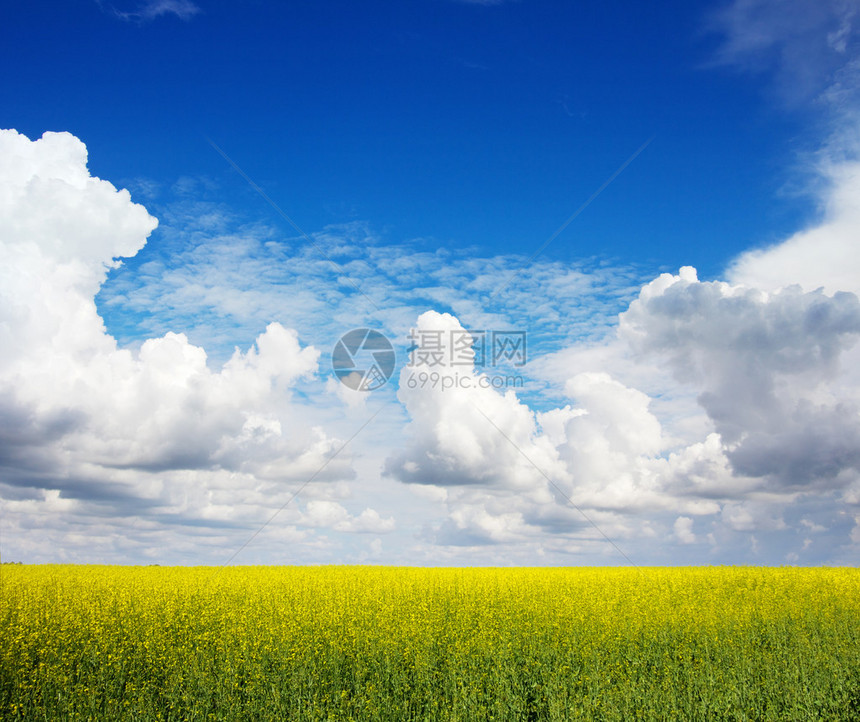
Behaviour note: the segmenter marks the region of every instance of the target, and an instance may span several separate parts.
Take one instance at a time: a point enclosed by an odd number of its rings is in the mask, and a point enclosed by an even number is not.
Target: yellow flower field
[[[0,719],[318,720],[860,720],[860,570],[847,568],[484,568],[284,567],[192,568],[4,565],[0,574]]]

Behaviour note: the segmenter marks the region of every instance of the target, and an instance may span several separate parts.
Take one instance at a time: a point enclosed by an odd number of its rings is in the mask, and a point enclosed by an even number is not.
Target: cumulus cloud
[[[536,420],[527,406],[519,402],[511,389],[501,394],[490,387],[491,378],[478,372],[472,362],[456,366],[450,363],[452,334],[467,334],[458,320],[451,315],[430,311],[421,315],[416,325],[417,334],[439,334],[440,350],[438,359],[424,358],[402,368],[398,397],[410,413],[415,444],[403,454],[388,461],[388,471],[409,483],[460,485],[486,483],[499,488],[525,488],[540,484],[539,474],[526,457],[539,467],[552,471],[555,466],[555,455],[550,443],[536,435]]]
[[[45,511],[75,501],[80,512],[100,507],[115,514],[175,516],[187,520],[252,523],[273,503],[286,497],[291,482],[303,481],[323,469],[316,479],[326,483],[353,476],[348,454],[337,455],[343,444],[311,421],[313,411],[293,401],[297,382],[312,382],[318,368],[319,350],[301,344],[295,331],[271,322],[246,352],[237,350],[219,371],[209,368],[205,349],[190,343],[184,334],[171,332],[145,341],[137,352],[122,348],[106,332],[93,300],[109,270],[140,250],[158,223],[127,192],[89,175],[85,145],[69,133],[47,133],[35,142],[10,130],[0,132],[0,349],[0,459],[6,497],[43,502]],[[337,520],[344,529],[384,531],[388,522],[369,509],[362,516]]]
[[[367,508],[359,515],[353,516],[339,503],[326,500],[313,500],[308,503],[304,514],[300,523],[308,526],[330,528],[340,532],[377,534],[390,532],[395,529],[395,522],[393,518],[382,518],[377,511]]]
[[[642,392],[625,386],[603,372],[584,372],[568,380],[564,391],[577,403],[563,424],[563,441],[558,445],[559,453],[572,477],[571,492],[581,499],[587,496],[591,506],[629,508],[640,503],[654,491],[657,479],[651,467],[653,461],[664,449],[661,425],[649,410],[650,399]]]
[[[749,477],[765,477],[776,486],[806,488],[821,484],[843,486],[860,467],[860,406],[839,387],[840,356],[856,342],[860,329],[860,303],[854,293],[838,292],[830,297],[821,291],[805,292],[795,285],[772,293],[721,282],[699,282],[693,269],[684,267],[678,275],[665,274],[642,289],[640,296],[621,317],[619,331],[635,350],[644,355],[656,354],[666,360],[678,381],[695,385],[699,400],[720,435],[735,472]]]
[[[652,538],[660,526],[683,547],[698,542],[693,519],[708,516],[715,531],[704,536],[712,543],[729,543],[731,533],[775,533],[787,528],[780,511],[805,496],[841,493],[847,502],[860,480],[860,408],[857,389],[845,376],[843,362],[860,334],[860,303],[852,292],[803,291],[798,285],[769,291],[721,282],[700,282],[693,268],[683,268],[677,275],[665,274],[645,285],[619,321],[618,334],[632,355],[613,362],[615,368],[649,362],[676,386],[691,388],[709,423],[702,437],[701,426],[688,426],[686,437],[666,433],[650,396],[599,369],[605,354],[565,355],[583,365],[567,367],[563,386],[566,405],[538,413],[517,397],[516,391],[491,388],[473,364],[449,366],[448,339],[466,332],[454,316],[427,311],[418,318],[417,332],[439,331],[443,344],[439,358],[423,357],[402,370],[398,395],[410,417],[407,448],[387,460],[386,473],[413,486],[425,487],[447,511],[447,520],[424,534],[436,544],[458,546],[545,544],[554,537],[579,545],[614,539]],[[565,367],[555,364],[554,374],[563,374]]]
[[[453,337],[472,341],[457,319],[450,315],[429,311],[418,317],[416,334],[438,334],[441,349],[436,357],[415,353],[412,364],[402,368],[398,396],[410,415],[408,448],[386,460],[386,473],[408,483],[446,489],[447,493],[441,495],[450,510],[448,522],[434,536],[443,543],[471,545],[515,540],[538,529],[525,521],[523,510],[510,508],[512,495],[526,505],[552,502],[552,495],[544,474],[559,476],[565,473],[559,461],[557,451],[546,435],[540,435],[535,414],[509,390],[501,392],[489,387],[486,375],[477,371],[472,359],[455,366],[449,362]]]
[[[436,543],[472,547],[489,544],[538,543],[554,536],[594,548],[617,538],[654,534],[650,521],[629,516],[645,512],[662,516],[674,510],[692,514],[715,514],[721,507],[709,497],[725,476],[732,477],[720,444],[694,444],[671,454],[659,420],[649,411],[650,399],[644,393],[626,386],[604,372],[575,372],[563,388],[570,404],[536,413],[510,389],[502,391],[481,382],[485,377],[472,364],[448,365],[447,339],[466,333],[455,317],[428,311],[418,318],[417,332],[442,331],[443,351],[436,360],[425,356],[401,371],[399,397],[410,415],[408,447],[387,460],[387,473],[409,484],[427,486],[448,511],[448,519],[426,535]],[[421,383],[436,374],[437,383]]]
[[[855,287],[833,275],[838,265],[848,269],[855,198],[847,184],[822,226],[808,230],[803,254],[781,265],[770,251],[739,258],[726,282],[701,282],[689,267],[638,286],[612,341],[597,340],[635,278],[539,263],[503,313],[486,311],[480,302],[509,271],[512,259],[450,258],[367,242],[358,261],[361,228],[329,229],[316,240],[346,258],[344,268],[374,298],[391,298],[396,308],[385,316],[386,332],[440,332],[442,358],[450,358],[452,334],[466,338],[460,312],[473,328],[510,327],[511,317],[546,323],[586,339],[541,360],[537,344],[523,376],[543,369],[538,389],[496,388],[471,358],[456,367],[424,357],[401,371],[397,396],[410,420],[402,448],[391,453],[402,419],[400,406],[377,438],[375,454],[386,455],[387,494],[398,479],[420,502],[393,515],[350,505],[346,481],[357,473],[317,407],[304,396],[350,400],[339,386],[318,380],[319,350],[301,342],[308,337],[271,320],[287,309],[303,328],[341,332],[360,323],[344,289],[330,286],[315,260],[276,242],[261,227],[233,231],[226,215],[203,205],[170,219],[210,240],[205,253],[188,244],[176,266],[154,258],[135,281],[117,265],[140,250],[157,222],[125,192],[88,174],[84,145],[68,134],[47,134],[35,143],[9,130],[0,135],[0,229],[0,466],[10,533],[26,539],[45,533],[75,561],[94,553],[144,557],[154,555],[165,540],[187,559],[218,555],[290,499],[291,491],[326,464],[324,471],[259,539],[277,549],[302,548],[305,559],[330,560],[337,543],[326,534],[416,534],[416,547],[401,551],[403,562],[453,560],[458,549],[472,560],[533,563],[535,557],[622,560],[606,536],[638,562],[656,559],[662,544],[691,555],[707,540],[714,549],[749,549],[753,532],[760,550],[778,533],[851,534],[846,524],[834,527],[834,500],[852,507],[860,498],[860,393],[850,365],[860,325]],[[126,348],[107,334],[93,299],[110,271],[115,275],[101,303],[122,310],[158,309],[159,331]],[[236,320],[250,328],[245,350],[226,353],[216,365],[186,325],[202,317]],[[800,272],[814,268],[813,246],[839,234],[845,259],[806,281]],[[381,394],[339,408],[362,422]],[[451,308],[455,313],[426,312],[412,324],[418,304]],[[828,544],[799,546],[797,558],[808,559]],[[598,297],[592,318],[579,312],[590,293]],[[130,535],[119,543],[118,519]],[[377,480],[369,462],[361,477]]]
[[[816,111],[816,128],[825,132],[815,140],[818,150],[802,155],[799,163],[809,195],[818,204],[818,218],[788,238],[771,246],[751,249],[730,263],[725,274],[735,296],[761,294],[762,321],[768,321],[774,333],[752,333],[745,366],[727,365],[718,352],[707,370],[700,363],[699,400],[728,441],[725,451],[735,473],[744,473],[764,480],[769,491],[779,490],[814,509],[829,509],[815,528],[842,529],[841,512],[829,506],[829,498],[853,508],[860,498],[860,434],[857,429],[860,404],[860,349],[856,345],[855,296],[860,293],[860,257],[857,252],[860,223],[860,144],[857,137],[860,126],[860,9],[855,1],[735,0],[716,15],[714,28],[724,36],[718,61],[738,68],[768,71],[782,99]],[[778,529],[761,514],[750,515],[745,507],[726,507],[724,522],[736,531],[750,528]],[[707,345],[692,339],[675,345],[705,351]],[[795,324],[785,315],[780,325],[775,324],[772,311],[790,312]],[[802,346],[805,335],[809,342],[789,360],[784,351]],[[739,389],[730,389],[733,374]],[[805,543],[799,554],[806,553],[811,545]],[[721,383],[716,366],[724,369]],[[784,332],[784,342],[773,343]],[[799,527],[812,523],[804,518]],[[733,331],[726,338],[739,338]]]
[[[781,530],[786,528],[786,524],[782,516],[779,504],[774,504],[774,499],[764,501],[755,501],[733,502],[728,503],[723,507],[721,516],[727,527],[735,531],[744,532]]]
[[[681,544],[693,544],[697,541],[696,536],[693,531],[693,520],[689,517],[682,517],[677,518],[673,527],[675,536]]]
[[[75,522],[95,529],[104,515],[124,518],[139,540],[113,553],[149,555],[165,537],[165,523],[176,531],[168,546],[193,558],[202,545],[215,554],[234,529],[252,526],[289,499],[292,488],[329,462],[302,497],[333,501],[320,487],[354,476],[348,452],[333,457],[342,444],[325,430],[334,413],[313,399],[340,396],[316,378],[320,352],[300,343],[296,332],[270,319],[285,316],[325,345],[363,319],[305,250],[272,241],[272,232],[259,226],[235,228],[235,218],[203,203],[170,206],[160,240],[175,241],[184,231],[207,240],[204,249],[177,241],[181,259],[167,262],[164,253],[149,255],[137,275],[123,269],[119,259],[139,253],[157,222],[125,192],[88,174],[84,144],[68,134],[48,134],[33,143],[11,130],[3,135],[2,157],[9,158],[2,184],[4,234],[0,320],[0,460],[4,473],[3,496],[19,513],[21,539],[34,519],[49,518],[57,502],[73,502]],[[316,241],[345,261],[347,272],[375,297],[393,299],[385,330],[405,337],[411,307],[429,301],[461,310],[482,327],[507,327],[520,311],[543,318],[577,307],[575,333],[590,334],[631,289],[630,269],[587,269],[540,263],[524,284],[534,291],[529,301],[513,296],[506,314],[484,312],[474,296],[489,293],[520,259],[452,259],[406,247],[379,247],[359,226],[317,233]],[[504,538],[479,510],[501,518],[512,535],[539,533],[542,524],[583,524],[582,520],[546,513],[504,516],[508,485],[551,501],[545,478],[496,430],[450,449],[448,438],[428,463],[443,462],[466,487],[480,471],[481,457],[501,454],[518,467],[496,480],[498,499],[474,498],[474,513],[464,509],[458,522],[482,527],[482,538]],[[279,517],[279,528],[289,529],[305,550],[314,547],[323,531],[381,533],[390,531],[395,520],[370,509],[354,517],[332,516],[329,528],[286,510]],[[481,411],[501,420],[510,404],[521,407],[517,423],[497,422],[543,468],[552,472],[553,445],[537,432],[535,449],[523,440],[539,421],[514,395],[481,394]],[[93,299],[111,271],[111,282],[98,303],[129,329],[124,312],[144,321],[129,345],[122,347],[106,332]],[[96,546],[70,544],[70,529],[38,527],[66,544],[70,559],[83,560]],[[422,477],[416,455],[400,471],[432,495],[446,492]],[[226,352],[225,318],[251,340],[245,351]],[[349,429],[349,433],[365,419],[365,403],[351,403]],[[397,410],[380,442],[391,441],[401,421]],[[596,304],[582,314],[583,298],[594,296]],[[191,528],[222,531],[194,537]],[[276,276],[280,269],[293,269],[295,278]],[[210,339],[218,344],[217,362],[212,359]],[[354,260],[360,247],[369,262]],[[295,399],[297,384],[303,385],[301,402]],[[474,419],[486,420],[470,405]]]

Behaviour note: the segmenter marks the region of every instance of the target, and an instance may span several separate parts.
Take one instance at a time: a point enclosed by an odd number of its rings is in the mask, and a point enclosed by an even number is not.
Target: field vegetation
[[[816,568],[483,568],[283,567],[191,568],[3,565],[0,578],[0,718],[12,720],[464,720],[860,720],[860,570]]]

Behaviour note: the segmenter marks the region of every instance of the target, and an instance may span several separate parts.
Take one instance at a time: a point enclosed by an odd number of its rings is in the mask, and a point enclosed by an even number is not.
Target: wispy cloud
[[[114,4],[100,0],[96,0],[102,9],[123,20],[132,21],[149,21],[164,15],[174,15],[186,21],[201,13],[201,9],[190,0],[145,0],[132,9],[124,10],[117,8]]]
[[[814,99],[845,102],[847,94],[856,98],[858,72],[857,61],[860,50],[860,15],[857,3],[850,0],[735,0],[711,16],[709,28],[723,37],[713,62],[749,71],[773,73],[780,96],[793,105]]]
[[[229,355],[237,338],[253,339],[271,318],[299,331],[302,337],[318,345],[331,345],[343,331],[370,322],[404,344],[417,315],[429,308],[450,311],[472,328],[528,326],[537,351],[560,340],[602,337],[649,276],[633,267],[603,265],[599,259],[584,259],[576,264],[538,261],[519,279],[516,292],[490,296],[525,259],[513,254],[479,258],[465,251],[431,250],[419,243],[385,243],[368,225],[359,223],[335,226],[313,233],[314,246],[267,224],[245,223],[218,204],[199,200],[178,202],[161,208],[158,246],[143,250],[135,268],[118,268],[97,298],[110,325],[122,333],[121,318],[136,317],[138,326],[122,341],[133,342],[137,333],[155,334],[179,327],[208,348],[218,359]],[[342,281],[316,247],[321,247],[382,310],[374,313],[352,285]]]

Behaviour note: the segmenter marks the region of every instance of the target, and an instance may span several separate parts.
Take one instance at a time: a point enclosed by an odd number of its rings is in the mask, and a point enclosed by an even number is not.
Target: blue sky
[[[128,184],[141,177],[168,184],[183,176],[206,176],[217,182],[232,207],[253,217],[279,222],[205,142],[213,139],[304,228],[317,229],[333,223],[364,220],[392,241],[422,238],[436,248],[476,247],[480,253],[526,252],[539,246],[624,160],[653,135],[653,144],[613,184],[612,189],[547,250],[548,257],[568,261],[595,254],[642,262],[655,271],[689,263],[713,278],[738,251],[783,236],[811,211],[808,203],[781,196],[793,153],[813,139],[804,135],[804,112],[783,113],[763,98],[761,76],[743,76],[730,67],[711,67],[722,37],[709,29],[716,6],[706,3],[663,3],[654,8],[626,2],[590,3],[526,2],[492,4],[433,1],[401,3],[210,3],[185,20],[170,12],[148,20],[119,21],[109,8],[132,10],[134,4],[82,2],[53,5],[14,3],[4,22],[4,83],[8,124],[33,137],[48,129],[70,131],[87,142],[93,174]]]
[[[78,0],[69,3],[11,2],[0,27],[5,153],[3,364],[0,368],[0,497],[4,504],[4,559],[219,564],[280,509],[237,562],[515,563],[852,563],[860,542],[860,387],[853,365],[857,332],[857,71],[860,60],[855,2],[543,2],[248,2],[172,0]],[[522,330],[528,332],[528,364],[497,371],[523,377],[515,390],[414,388],[412,374],[435,370],[406,366],[409,330]],[[367,325],[391,338],[400,361],[386,387],[364,395],[344,388],[331,375],[329,353],[341,333]],[[482,368],[444,370],[478,382]]]

